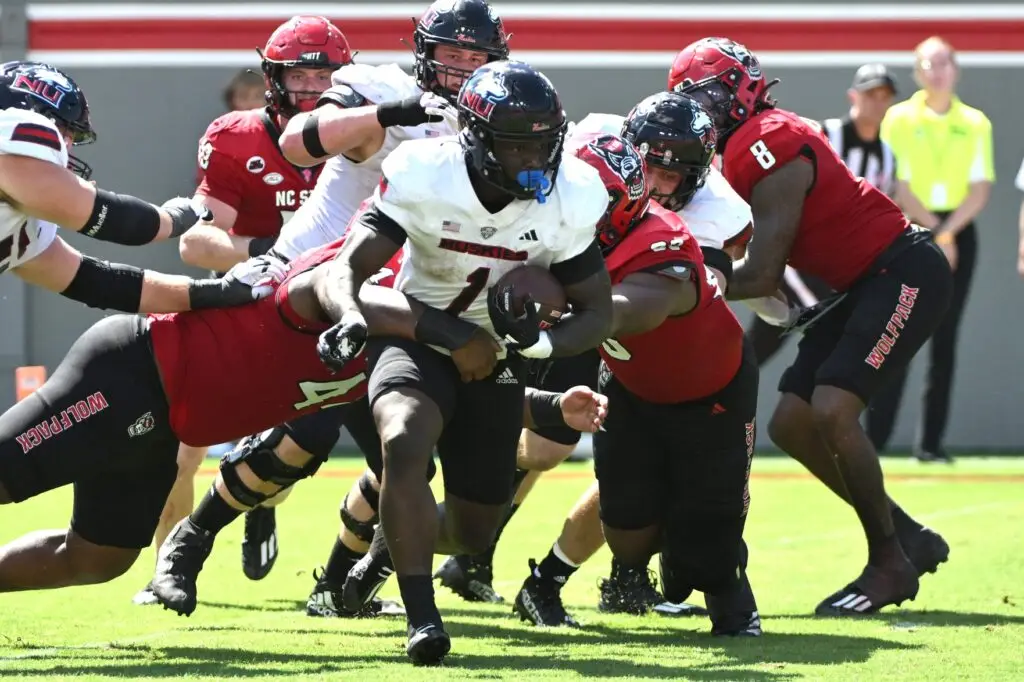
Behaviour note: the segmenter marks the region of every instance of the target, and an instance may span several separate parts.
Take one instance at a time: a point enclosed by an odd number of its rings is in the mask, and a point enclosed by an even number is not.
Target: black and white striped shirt
[[[861,140],[851,119],[847,116],[841,119],[837,118],[827,119],[822,122],[823,129],[833,147],[853,174],[866,180],[874,186],[891,197],[895,190],[896,163],[890,147],[878,138],[869,141]]]

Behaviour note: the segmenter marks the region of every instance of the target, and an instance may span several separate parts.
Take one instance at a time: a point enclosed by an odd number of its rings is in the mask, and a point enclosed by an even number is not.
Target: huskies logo
[[[630,144],[624,143],[619,137],[604,135],[591,142],[588,146],[623,183],[628,193],[629,199],[633,201],[641,199],[646,192],[646,187],[642,160],[635,148]]]
[[[700,140],[707,146],[714,147],[716,143],[715,129],[711,117],[695,102],[691,100],[692,111],[693,115],[690,126],[692,132],[699,136]]]
[[[22,74],[18,74],[10,87],[14,90],[25,92],[43,100],[55,108],[59,108],[65,96],[72,91],[72,86],[61,74],[54,72],[46,72],[43,78]]]
[[[722,38],[714,38],[707,41],[717,50],[736,61],[743,66],[750,78],[754,80],[760,80],[763,76],[759,62],[745,46],[728,39]]]
[[[497,104],[509,98],[509,93],[503,82],[503,75],[499,73],[485,73],[481,77],[473,79],[463,88],[459,98],[459,105],[475,116],[489,122]]]

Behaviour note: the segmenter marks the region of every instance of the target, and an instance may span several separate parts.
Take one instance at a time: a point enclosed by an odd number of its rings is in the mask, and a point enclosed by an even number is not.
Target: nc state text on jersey
[[[284,207],[296,207],[302,205],[308,198],[312,190],[306,189],[302,190],[281,190],[275,192],[275,206],[279,208]]]

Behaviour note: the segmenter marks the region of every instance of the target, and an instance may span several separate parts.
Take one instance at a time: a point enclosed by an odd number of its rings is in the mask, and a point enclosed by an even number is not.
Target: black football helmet
[[[661,168],[681,174],[680,182],[670,194],[659,194],[652,189],[651,197],[665,208],[674,212],[681,210],[705,182],[716,150],[717,136],[714,121],[695,99],[688,95],[670,92],[663,92],[646,98],[634,107],[624,122],[622,136],[634,144],[645,158],[649,169]]]
[[[73,146],[89,144],[97,139],[90,121],[88,104],[84,94],[72,78],[53,66],[39,62],[13,61],[0,65],[0,109],[14,108],[34,111],[52,120],[59,130],[71,136]],[[68,168],[84,179],[88,179],[93,171],[89,165],[69,153]]]
[[[426,11],[417,24],[414,33],[414,46],[415,56],[414,73],[418,84],[423,90],[432,92],[454,103],[458,93],[442,86],[438,76],[442,75],[468,78],[473,72],[439,63],[434,57],[435,47],[442,45],[481,52],[487,55],[489,62],[507,59],[509,53],[506,36],[501,20],[485,0],[436,0]]]
[[[516,61],[498,61],[479,67],[463,84],[457,102],[461,131],[460,140],[467,153],[468,163],[487,181],[519,199],[537,199],[542,204],[553,190],[556,175],[561,161],[567,124],[566,117],[556,90],[548,78],[525,63]]]

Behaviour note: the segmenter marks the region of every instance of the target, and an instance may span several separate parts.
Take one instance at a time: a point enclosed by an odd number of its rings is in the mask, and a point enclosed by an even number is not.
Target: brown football
[[[513,269],[507,273],[498,281],[497,286],[511,285],[513,292],[513,310],[518,317],[524,313],[524,299],[528,296],[540,306],[541,329],[546,328],[556,323],[567,310],[567,300],[563,287],[550,271],[543,267],[527,265]]]

